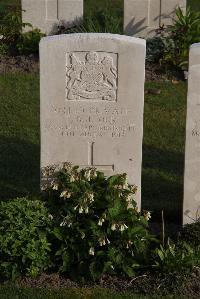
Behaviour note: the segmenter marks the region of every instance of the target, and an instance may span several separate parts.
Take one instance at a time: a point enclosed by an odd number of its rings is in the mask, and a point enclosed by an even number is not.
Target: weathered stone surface
[[[144,82],[145,68],[145,40],[130,37],[108,34],[72,34],[43,38],[40,45],[41,81],[41,167],[67,162],[86,167],[95,167],[109,175],[116,173],[127,173],[129,182],[138,186],[137,202],[140,208],[142,147],[143,123]]]
[[[200,219],[200,43],[192,45],[190,52],[189,82],[188,90],[187,111],[186,139],[185,166],[184,191],[183,221],[184,224],[193,222],[198,219]]]
[[[43,33],[48,34],[52,34],[57,30],[57,25],[61,22],[67,27],[71,27],[72,25],[80,23],[82,19],[83,15],[83,0],[22,0],[22,16],[23,22],[32,24],[34,28],[39,28]],[[30,27],[26,26],[25,31],[30,30]]]
[[[179,6],[184,12],[186,9],[186,0],[124,0],[124,31],[126,35],[141,37],[148,38],[146,37],[151,37],[155,35],[155,29],[159,28],[160,25],[171,25],[172,21],[175,16],[175,9]]]

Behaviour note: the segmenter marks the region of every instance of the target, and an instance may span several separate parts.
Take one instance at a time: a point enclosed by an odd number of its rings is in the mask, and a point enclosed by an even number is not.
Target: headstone
[[[124,0],[124,31],[126,35],[146,38],[151,37],[155,35],[155,30],[159,28],[163,23],[166,27],[167,25],[171,25],[175,16],[175,11],[178,6],[185,12],[186,10],[186,0]]]
[[[183,220],[183,224],[190,223],[200,219],[200,43],[192,45],[190,52],[189,80],[188,85],[187,115],[186,134],[186,141],[185,164],[184,192]]]
[[[83,0],[22,0],[22,19],[24,23],[29,23],[35,28],[40,29],[42,33],[48,34],[52,34],[56,32],[58,24],[61,23],[67,27],[72,27],[70,26],[76,25],[80,23],[83,17]],[[30,27],[26,26],[24,31],[29,31]]]
[[[138,186],[137,201],[140,208],[142,147],[145,64],[145,40],[120,35],[87,33],[89,34],[79,34],[63,35],[43,38],[40,44],[41,84],[41,167],[68,162],[84,167],[95,167],[108,175],[112,175],[116,173],[127,173],[129,182]]]

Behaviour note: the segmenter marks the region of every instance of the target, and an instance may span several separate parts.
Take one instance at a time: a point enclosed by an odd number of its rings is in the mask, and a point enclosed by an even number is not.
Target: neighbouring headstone
[[[82,167],[95,167],[108,175],[112,175],[116,173],[127,173],[129,182],[138,186],[137,203],[140,208],[142,147],[143,125],[144,86],[145,72],[145,51],[146,45],[145,40],[124,36],[108,34],[90,34],[76,34],[55,36],[43,38],[40,44],[41,86],[41,168],[54,164],[58,165],[64,162],[69,162]]]
[[[200,220],[200,43],[192,45],[190,50],[189,77],[188,88],[187,111],[186,138],[185,163],[184,193],[183,218],[183,224],[194,222],[197,220]]]
[[[42,33],[49,34],[53,34],[57,29],[58,24],[63,23],[61,24],[67,27],[70,27],[74,25],[80,24],[83,17],[83,0],[22,0],[22,19],[24,23],[29,23],[35,28],[40,29]],[[24,31],[29,31],[30,27],[26,26]]]
[[[171,25],[174,17],[175,17],[175,11],[177,7],[180,7],[185,13],[186,9],[186,0],[124,0],[124,31],[126,35],[141,37],[146,38],[151,37],[155,35],[155,31],[159,26],[163,25]]]

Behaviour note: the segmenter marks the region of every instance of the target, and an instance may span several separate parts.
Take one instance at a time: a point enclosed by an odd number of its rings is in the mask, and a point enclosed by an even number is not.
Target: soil
[[[117,277],[112,277],[107,275],[101,278],[101,279],[97,284],[92,283],[84,284],[72,281],[68,278],[61,276],[58,274],[43,274],[39,277],[34,279],[32,278],[22,278],[16,282],[17,287],[26,288],[69,288],[73,287],[78,288],[88,288],[97,287],[105,288],[113,290],[117,292],[128,292],[146,295],[154,295],[162,297],[169,294],[174,296],[174,298],[178,297],[191,299],[195,299],[200,298],[200,268],[195,268],[189,278],[184,281],[179,280],[179,283],[174,283],[174,277],[170,277],[160,278],[156,276],[153,276],[148,273],[131,279],[125,279]]]
[[[0,74],[5,72],[14,73],[18,72],[23,73],[39,73],[39,57],[38,55],[30,54],[32,55],[24,56],[4,56],[0,55]],[[146,67],[146,81],[159,81],[168,80],[168,75],[164,72],[163,71],[159,65],[149,64],[147,62]],[[177,79],[182,79],[181,75],[176,73],[173,77]]]
[[[30,54],[32,55],[24,56],[4,56],[0,55],[0,74],[3,73],[14,73],[18,72],[23,73],[39,73],[39,59],[38,55],[36,55]]]

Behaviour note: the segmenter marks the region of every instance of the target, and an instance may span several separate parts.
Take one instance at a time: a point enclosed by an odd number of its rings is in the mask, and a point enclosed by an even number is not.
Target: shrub
[[[49,257],[50,245],[47,239],[47,227],[50,223],[50,219],[48,217],[48,212],[43,203],[38,200],[33,200],[26,198],[20,198],[4,202],[0,202],[0,271],[1,277],[10,278],[14,279],[21,274],[26,274],[30,276],[35,276],[49,267],[50,263]]]
[[[107,3],[103,9],[101,8],[96,11],[94,15],[85,15],[84,18],[83,22],[81,25],[74,27],[70,29],[66,29],[64,25],[60,24],[58,28],[58,34],[65,33],[85,33],[89,32],[104,33],[123,34],[122,18],[121,17],[121,16],[117,14],[119,13],[113,14],[113,10],[109,3]]]
[[[147,39],[147,53],[146,58],[147,62],[152,63],[159,63],[159,62],[162,57],[164,49],[164,45],[162,40],[161,37],[155,36],[155,37]]]
[[[200,42],[200,12],[191,11],[191,9],[187,8],[185,16],[182,11],[179,7],[176,12],[176,18],[172,26],[168,26],[166,30],[161,34],[164,47],[163,58],[162,56],[161,63],[164,65],[169,65],[177,67],[183,70],[187,70],[188,68],[189,54],[189,50],[190,46],[194,43]],[[165,34],[167,30],[167,35]]]
[[[200,222],[196,222],[194,223],[185,225],[181,231],[180,234],[180,238],[181,240],[186,242],[192,246],[200,246]]]
[[[17,47],[19,54],[30,54],[38,53],[39,49],[39,45],[40,39],[45,35],[41,33],[39,29],[34,29],[34,30],[21,34],[20,38],[17,44]]]
[[[153,260],[154,258],[154,267],[159,274],[160,275],[168,275],[179,276],[191,273],[192,269],[196,266],[200,266],[200,247],[192,247],[188,245],[188,244],[184,242],[180,242],[175,245],[175,244],[169,241],[168,242],[167,244],[164,248],[161,244],[160,248],[156,248],[155,250]]]
[[[42,187],[46,190],[48,197],[48,201],[54,225],[54,237],[55,263],[61,272],[65,272],[74,277],[83,277],[96,279],[100,277],[105,273],[114,274],[125,274],[131,277],[134,275],[135,270],[141,267],[147,257],[147,251],[150,241],[153,239],[148,230],[148,220],[150,217],[150,212],[139,213],[134,200],[134,196],[136,192],[136,187],[128,184],[126,174],[112,176],[107,178],[102,172],[97,171],[93,168],[88,168],[79,170],[78,166],[73,167],[66,162],[60,171],[56,171],[55,167],[51,168],[47,168],[43,170],[43,175],[47,180]],[[48,177],[53,176],[52,182],[48,181]]]
[[[32,27],[30,23],[23,23],[21,17],[21,10],[17,8],[10,11],[5,14],[2,18],[0,22],[0,33],[1,39],[0,54],[5,55],[28,54],[35,53],[39,51],[39,43],[40,39],[44,36],[38,29],[31,31]],[[30,32],[24,33],[22,31],[25,26],[30,26]]]

